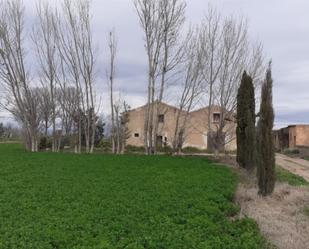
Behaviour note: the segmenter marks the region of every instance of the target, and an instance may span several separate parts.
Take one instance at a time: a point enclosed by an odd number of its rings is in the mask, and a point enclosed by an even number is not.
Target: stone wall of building
[[[188,136],[186,138],[185,146],[189,146],[196,147],[202,149],[209,149],[210,143],[208,136],[208,123],[209,109],[210,108],[206,107],[190,113],[190,117],[189,122],[187,129]],[[232,120],[230,121],[226,121],[226,125],[223,132],[225,135],[225,150],[231,151],[236,150],[237,145],[236,144],[236,123]],[[217,131],[220,119],[220,117],[216,118],[217,115],[220,115],[220,109],[217,105],[211,108],[211,126],[213,131]]]
[[[281,130],[274,131],[274,143],[277,150],[291,149],[299,147],[309,147],[309,125],[292,125],[285,128],[279,129]]]
[[[130,135],[127,141],[128,146],[129,145],[136,146],[143,146],[144,144],[144,125],[145,109],[141,107],[129,112],[129,121],[127,125],[128,130]]]
[[[186,122],[186,129],[184,147],[195,147],[203,150],[208,148],[208,133],[207,129],[208,125],[208,108],[203,108],[189,113]],[[159,123],[158,135],[165,145],[172,146],[176,124],[176,117],[180,111],[178,108],[165,104],[161,104],[159,108],[159,112],[154,115],[164,115],[164,122]],[[144,121],[146,110],[146,106],[145,106],[132,110],[129,114],[129,118],[128,129],[130,133],[130,136],[127,142],[128,145],[139,146],[144,146]],[[229,121],[224,130],[226,143],[225,149],[231,151],[236,150],[236,125],[233,120]],[[221,112],[217,106],[212,109],[211,121],[212,129],[216,130],[218,125],[217,114]],[[182,112],[181,116],[181,123],[185,116],[185,112]]]
[[[159,106],[158,113],[155,112],[154,116],[163,115],[163,122],[159,122],[157,135],[161,138],[163,143],[169,146],[172,146],[175,128],[176,126],[176,118],[179,112],[179,110],[175,107],[164,104]],[[127,145],[140,146],[144,146],[144,129],[146,110],[146,106],[144,106],[133,110],[129,112],[129,118],[128,129],[131,135],[127,141]],[[154,122],[153,125],[154,128]]]
[[[298,125],[295,127],[296,133],[296,146],[300,146],[309,147],[309,125]]]

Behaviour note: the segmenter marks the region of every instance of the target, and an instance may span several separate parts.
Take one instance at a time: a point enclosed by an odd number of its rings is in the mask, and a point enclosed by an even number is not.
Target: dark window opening
[[[138,138],[139,137],[139,133],[136,133],[135,132],[134,137]]]
[[[163,142],[163,136],[157,136],[157,144],[156,144],[158,148],[162,148]]]
[[[220,121],[220,117],[221,119],[220,113],[214,113],[213,116],[213,122],[215,123],[219,123]]]
[[[164,115],[162,114],[158,116],[158,122],[160,123],[164,123]]]
[[[164,143],[163,144],[165,148],[167,146],[168,138],[166,137],[164,137]]]

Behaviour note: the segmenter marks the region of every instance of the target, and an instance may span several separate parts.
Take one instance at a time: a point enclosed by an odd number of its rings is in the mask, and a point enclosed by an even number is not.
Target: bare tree
[[[211,142],[216,152],[221,149],[234,138],[229,135],[233,133],[235,129],[234,122],[234,117],[236,109],[236,102],[237,90],[241,80],[242,73],[245,69],[252,76],[257,86],[263,71],[263,63],[262,48],[260,44],[256,45],[251,43],[248,33],[248,26],[246,20],[242,18],[238,19],[232,17],[226,18],[222,18],[220,14],[215,10],[211,8],[205,19],[202,28],[201,39],[203,51],[203,63],[205,66],[203,72],[207,91],[204,96],[203,105],[207,103],[209,108],[206,111],[205,116],[207,120],[208,141]],[[214,123],[212,117],[214,105],[219,107],[219,112],[220,118],[219,122]]]
[[[126,147],[127,143],[127,140],[130,136],[130,131],[127,126],[127,125],[129,121],[129,115],[130,107],[125,100],[124,102],[123,100],[123,106],[122,104],[123,109],[121,115],[121,120],[120,118],[121,124],[121,131],[120,129],[121,137],[121,154],[124,154],[125,152]]]
[[[158,123],[158,118],[162,111],[161,109],[162,105],[161,104],[163,100],[166,89],[167,88],[168,74],[175,71],[176,67],[182,62],[184,55],[185,50],[181,42],[182,38],[180,33],[181,33],[185,19],[185,15],[186,5],[185,1],[181,0],[161,0],[159,4],[159,10],[161,14],[163,33],[162,38],[162,49],[160,57],[160,84],[158,88],[158,92],[157,97],[155,104],[154,129],[154,151],[156,154],[157,144],[157,138],[159,122]]]
[[[20,0],[1,1],[0,12],[0,76],[3,88],[5,92],[4,100],[1,104],[1,106],[11,113],[21,124],[24,130],[26,136],[27,148],[32,151],[38,151],[38,137],[40,118],[37,111],[38,105],[38,100],[35,92],[31,88],[29,78],[25,64],[25,52],[23,40],[24,30],[24,8]]]
[[[79,100],[78,90],[73,86],[66,86],[66,84],[60,84],[61,88],[57,88],[57,100],[59,107],[59,117],[61,120],[61,135],[68,137],[74,136],[75,153],[79,152],[78,151],[79,139],[79,119],[80,115]],[[60,149],[61,141],[60,134],[57,133],[58,139],[58,150]]]
[[[37,92],[39,101],[39,107],[42,118],[43,127],[45,137],[49,136],[48,135],[48,129],[50,128],[50,124],[53,122],[52,119],[53,107],[54,103],[52,100],[50,92],[50,89],[46,87],[39,87],[41,88],[37,88]]]
[[[73,133],[75,121],[74,118],[79,109],[78,102],[78,96],[77,91],[75,87],[66,87],[64,83],[64,85],[61,90],[59,87],[56,92],[57,100],[59,107],[59,117],[61,120],[62,130],[61,128],[63,135],[69,135]]]
[[[109,35],[109,41],[108,39],[109,49],[109,60],[110,58],[109,65],[109,69],[107,73],[108,75],[109,82],[110,96],[111,116],[111,120],[112,124],[111,131],[112,152],[113,153],[117,152],[116,151],[116,136],[115,113],[114,92],[114,87],[115,67],[115,62],[117,51],[117,41],[114,30]],[[117,143],[119,144],[119,140]]]
[[[179,49],[178,42],[181,29],[185,19],[185,9],[186,5],[184,1],[180,0],[135,0],[135,5],[141,26],[144,32],[145,46],[148,59],[148,90],[147,107],[145,115],[144,136],[145,151],[148,154],[155,152],[156,141],[157,137],[159,108],[164,96],[164,92],[166,85],[166,74],[170,71],[177,65],[179,58],[178,54],[182,51]],[[158,84],[158,77],[161,77],[159,86]]]
[[[208,131],[211,132],[211,119],[212,107],[214,103],[214,86],[218,78],[222,65],[222,52],[221,39],[222,41],[221,17],[219,13],[210,5],[208,7],[208,12],[201,26],[200,38],[201,46],[202,50],[201,50],[203,61],[204,66],[202,71],[205,83],[205,92],[208,97],[208,103],[209,111],[207,116],[207,120]]]
[[[121,132],[120,134],[121,126],[121,105],[119,104],[115,104],[114,108],[115,112],[115,118],[116,116],[115,122],[116,120],[115,129],[116,127],[115,138],[115,145],[117,146],[116,149],[116,153],[119,154],[121,149]]]
[[[58,18],[58,43],[60,48],[60,52],[65,64],[66,72],[70,75],[70,79],[75,85],[78,92],[78,98],[80,110],[77,114],[77,139],[78,137],[77,151],[81,152],[81,146],[82,128],[84,129],[86,148],[86,153],[93,153],[94,148],[95,128],[96,119],[95,108],[94,77],[95,63],[94,49],[92,35],[90,20],[90,0],[79,0],[75,1],[69,0],[64,0],[63,5],[63,12],[64,18]],[[82,113],[86,114],[86,124],[82,125],[83,118],[81,114]]]
[[[77,25],[76,17],[72,15],[72,3],[69,1],[65,1],[62,7],[65,14],[65,18],[58,13],[56,17],[57,42],[57,46],[61,60],[61,70],[57,80],[60,86],[62,93],[60,96],[63,118],[67,113],[71,116],[74,124],[72,128],[75,135],[74,148],[75,153],[81,153],[82,139],[82,119],[80,110],[82,107],[83,101],[81,77],[78,62],[79,59],[76,51],[78,47],[75,28]],[[74,108],[69,109],[71,103],[75,104]],[[74,92],[66,90],[74,88]],[[70,96],[71,98],[66,101]]]
[[[159,69],[159,60],[162,47],[162,34],[163,36],[162,27],[163,27],[162,22],[161,14],[159,10],[158,3],[160,1],[152,0],[135,0],[134,2],[137,13],[139,17],[140,24],[145,34],[145,46],[147,54],[148,60],[148,87],[147,106],[145,115],[144,132],[144,142],[145,150],[146,154],[150,154],[153,147],[153,115],[154,111],[155,91],[156,80]]]
[[[185,140],[186,134],[188,128],[188,121],[189,115],[193,108],[196,106],[203,91],[203,85],[202,62],[201,43],[199,39],[199,29],[194,32],[189,32],[186,39],[185,39],[183,48],[186,52],[179,70],[180,74],[180,78],[179,81],[183,83],[180,85],[181,93],[178,105],[178,110],[176,115],[176,119],[172,144],[174,152],[179,153],[183,146]]]
[[[116,101],[114,106],[115,116],[115,131],[116,153],[118,154],[122,154],[125,152],[126,142],[130,135],[129,130],[128,132],[127,124],[129,121],[129,117],[128,113],[130,109],[130,106],[123,100],[119,97],[118,101]]]
[[[75,82],[70,82],[71,78],[71,74],[70,74],[63,55],[61,47],[60,36],[59,30],[61,30],[59,21],[57,16],[57,23],[56,27],[57,37],[57,45],[59,57],[59,62],[58,73],[56,74],[57,78],[56,83],[57,81],[58,88],[56,88],[57,101],[59,108],[58,114],[61,121],[61,135],[68,136],[74,135],[74,145],[75,153],[79,153],[81,146],[81,118],[79,117],[80,109],[80,94]],[[60,149],[61,144],[61,141],[57,142]]]
[[[32,35],[32,40],[35,45],[35,49],[37,57],[39,64],[39,73],[40,77],[44,90],[49,89],[49,105],[51,118],[52,128],[52,151],[54,152],[57,150],[56,145],[56,95],[56,91],[57,67],[59,62],[58,58],[56,26],[56,21],[54,12],[48,4],[47,2],[43,5],[40,1],[37,7],[37,21],[34,27]],[[45,120],[47,119],[46,114],[47,114],[46,109],[45,114]],[[47,100],[43,100],[45,104]],[[45,88],[47,84],[48,88]],[[47,130],[46,132],[45,132],[47,137]]]
[[[220,121],[215,132],[221,137],[225,137],[225,139],[221,141],[217,141],[217,149],[225,145],[229,140],[225,135],[221,136],[221,134],[231,134],[235,128],[233,124],[228,128],[227,123],[234,121],[233,117],[236,112],[237,96],[237,91],[240,84],[243,70],[247,70],[254,80],[255,87],[259,85],[263,69],[264,68],[262,56],[262,49],[259,44],[258,47],[254,47],[255,45],[250,46],[250,42],[247,30],[247,23],[242,19],[238,21],[234,18],[230,18],[225,21],[223,37],[223,47],[222,51],[223,57],[223,61],[222,68],[219,75],[219,79],[215,91],[216,98],[215,103],[220,106]]]

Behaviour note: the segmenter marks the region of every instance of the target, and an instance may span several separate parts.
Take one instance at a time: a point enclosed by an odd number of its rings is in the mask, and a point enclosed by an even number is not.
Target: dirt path
[[[309,182],[309,161],[301,159],[291,158],[287,156],[280,154],[276,154],[276,164],[289,171],[293,173],[294,174],[301,176],[306,180]]]

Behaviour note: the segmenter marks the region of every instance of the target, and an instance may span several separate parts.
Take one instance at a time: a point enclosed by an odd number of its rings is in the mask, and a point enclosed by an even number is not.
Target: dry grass
[[[230,156],[225,156],[216,161],[220,164],[228,165],[235,173],[239,175],[240,183],[235,198],[236,202],[240,205],[241,209],[240,214],[240,218],[245,217],[249,217],[255,220],[258,224],[263,235],[268,241],[279,249],[309,249],[309,186],[292,186],[287,183],[283,183],[277,182],[275,190],[272,196],[264,198],[257,195],[258,192],[256,176],[256,172],[252,172],[250,176],[245,170],[238,167],[234,157]]]
[[[304,210],[304,214],[309,217],[309,206],[306,206]]]
[[[309,187],[294,187],[284,183],[278,183],[272,196],[264,198],[257,196],[258,191],[254,184],[248,184],[248,181],[244,180],[239,186],[236,195],[236,200],[241,206],[240,216],[247,216],[256,220],[264,236],[276,246],[280,249],[304,249],[309,248],[309,217],[305,215],[304,211],[305,207],[309,205]]]

